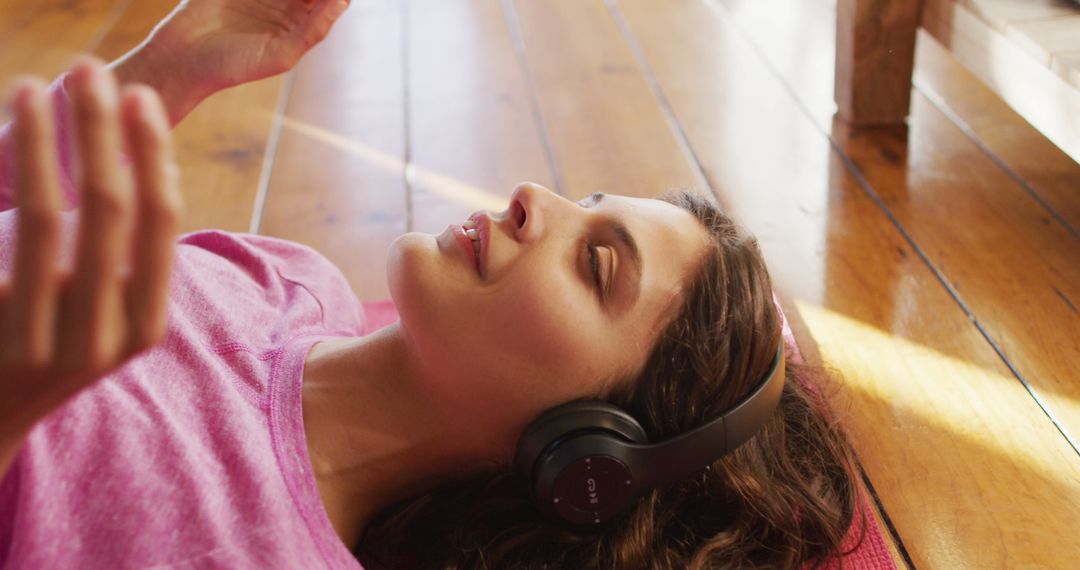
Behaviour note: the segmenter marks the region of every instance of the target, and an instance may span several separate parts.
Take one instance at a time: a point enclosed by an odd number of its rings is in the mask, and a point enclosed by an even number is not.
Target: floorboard
[[[256,213],[255,228],[262,234],[298,241],[315,248],[340,267],[359,298],[380,299],[390,296],[385,281],[386,251],[392,240],[408,229],[407,199],[404,178],[404,94],[400,3],[389,0],[355,0],[325,42],[314,48],[295,70],[277,151],[261,211]]]
[[[598,191],[634,196],[655,197],[672,188],[690,188],[702,193],[708,192],[698,182],[692,165],[681,150],[631,52],[627,47],[616,24],[601,1],[556,0],[540,2],[519,0],[513,3],[519,20],[530,74],[535,87],[541,115],[548,133],[564,195],[573,199]]]
[[[546,152],[544,140],[517,52],[512,31],[500,0],[478,0],[466,3],[456,3],[439,0],[415,0],[409,3],[409,140],[412,175],[410,185],[413,204],[413,230],[439,234],[450,223],[459,223],[479,209],[499,212],[507,208],[510,195],[519,182],[531,181],[554,189],[554,180]]]
[[[77,54],[94,49],[102,37],[131,0],[87,0],[79,3],[55,1],[37,3],[23,2],[21,6],[0,6],[12,18],[0,20],[0,85],[5,89],[18,74],[35,74],[49,81],[68,68]],[[8,109],[0,109],[0,122],[7,122],[11,119]]]
[[[917,89],[945,114],[993,160],[1037,201],[1042,203],[1047,213],[1065,227],[1076,239],[1080,240],[1080,172],[1076,162],[1038,132],[986,86],[947,54],[943,46],[924,31],[920,31],[917,47],[914,81]]]

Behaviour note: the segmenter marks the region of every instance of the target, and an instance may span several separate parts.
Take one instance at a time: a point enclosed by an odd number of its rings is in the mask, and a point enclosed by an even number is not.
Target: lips
[[[472,240],[465,234],[465,230],[461,225],[452,224],[450,227],[455,240],[464,251],[467,258],[471,260],[476,270],[478,275],[482,277],[480,261],[472,245]]]
[[[486,273],[486,261],[488,258],[488,250],[490,241],[491,229],[491,221],[489,217],[481,211],[470,216],[468,220],[474,223],[479,236],[480,249],[477,261],[477,265],[480,276],[483,278]],[[469,245],[471,251],[471,242]]]

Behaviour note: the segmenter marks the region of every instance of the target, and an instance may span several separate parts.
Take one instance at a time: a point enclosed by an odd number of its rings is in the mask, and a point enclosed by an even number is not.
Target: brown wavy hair
[[[359,545],[360,559],[371,568],[653,569],[784,568],[823,564],[841,558],[841,545],[857,512],[852,450],[814,387],[828,378],[824,370],[792,362],[790,353],[785,364],[787,378],[776,413],[752,439],[690,478],[663,486],[643,495],[629,511],[603,526],[583,530],[566,528],[539,512],[530,502],[524,479],[509,469],[473,475],[405,501],[385,510],[369,525]],[[707,423],[740,399],[767,373],[781,337],[782,322],[773,302],[772,285],[756,240],[708,201],[688,191],[675,191],[662,199],[692,213],[708,230],[713,244],[688,288],[673,321],[665,328],[642,371],[618,384],[622,388],[597,398],[621,406],[637,419],[653,442],[670,438]],[[860,542],[867,521],[861,518]]]

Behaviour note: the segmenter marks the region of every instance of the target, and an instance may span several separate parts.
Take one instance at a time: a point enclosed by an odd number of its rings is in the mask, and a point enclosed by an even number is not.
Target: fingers
[[[313,7],[307,24],[303,29],[304,41],[308,46],[312,46],[322,41],[328,34],[333,25],[349,6],[351,0],[321,0],[317,5]]]
[[[12,282],[0,281],[0,381],[15,377],[36,380],[24,384],[34,395],[22,394],[27,402],[55,404],[125,361],[129,356],[160,341],[165,331],[172,252],[180,214],[178,170],[173,160],[167,113],[157,93],[145,86],[127,86],[121,98],[115,78],[97,58],[82,57],[72,70],[67,84],[71,96],[82,199],[74,271],[67,272],[56,266],[61,240],[61,196],[51,104],[44,83],[31,77],[19,81],[13,106],[15,121],[17,231]],[[121,165],[121,149],[126,143],[133,160],[132,172]]]
[[[55,264],[59,246],[61,195],[51,106],[44,82],[36,78],[19,79],[13,103],[15,117],[14,130],[16,154],[16,205],[18,209],[14,281],[4,303],[4,360],[17,359],[22,366],[37,368],[45,365],[52,357],[59,278]]]
[[[136,186],[137,212],[134,233],[133,256],[133,272],[127,288],[125,306],[129,326],[126,353],[133,354],[158,342],[164,336],[167,314],[169,282],[174,242],[182,209],[179,185],[179,172],[173,158],[167,113],[160,99],[152,89],[141,86],[126,90],[121,105],[127,139],[131,144]]]
[[[121,131],[118,118],[118,90],[114,76],[105,71],[99,59],[82,57],[71,72],[73,108],[76,125],[76,144],[81,161],[81,186],[83,194],[77,248],[77,257],[69,297],[68,317],[64,329],[71,333],[64,351],[73,367],[92,372],[100,371],[115,359],[122,347],[126,332],[123,320],[122,285],[123,279],[122,268],[128,261],[132,204],[131,180],[120,167]]]

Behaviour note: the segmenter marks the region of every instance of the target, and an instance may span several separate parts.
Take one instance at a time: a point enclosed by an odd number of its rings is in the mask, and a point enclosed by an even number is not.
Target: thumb
[[[308,15],[306,23],[301,30],[305,43],[310,47],[320,42],[326,37],[334,23],[336,22],[349,6],[351,0],[310,0],[316,3]]]

